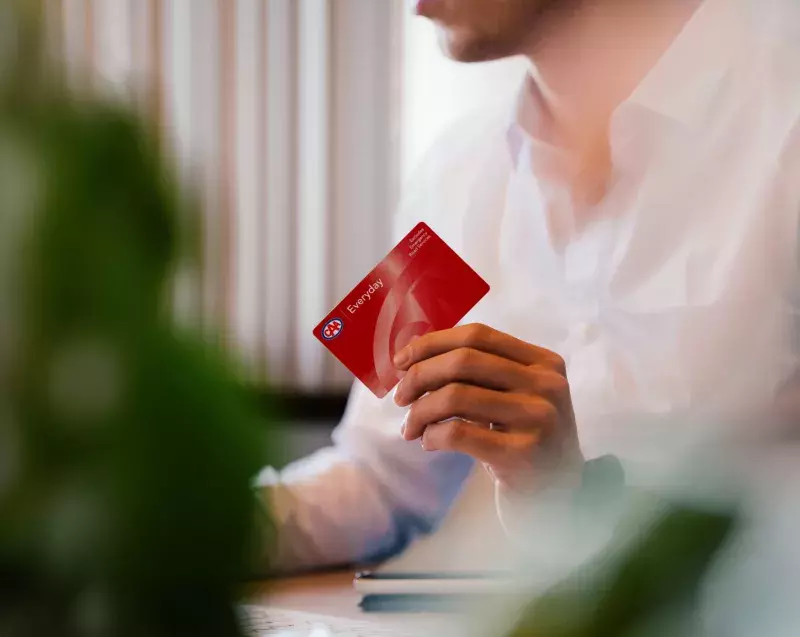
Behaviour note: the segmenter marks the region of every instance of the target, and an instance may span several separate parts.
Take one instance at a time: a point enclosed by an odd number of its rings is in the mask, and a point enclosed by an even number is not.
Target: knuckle
[[[541,404],[540,411],[541,415],[540,418],[541,422],[551,424],[557,421],[558,417],[558,411],[556,407],[551,403],[546,401]]]
[[[538,421],[541,413],[540,411],[539,400],[529,400],[524,402],[523,407],[523,413],[526,421]]]
[[[550,425],[558,421],[558,410],[554,404],[550,402],[546,402],[542,404],[540,421],[545,424]]]
[[[543,400],[536,400],[527,403],[527,411],[529,416],[532,421],[538,424],[548,424],[554,422],[558,416],[557,408],[550,402]]]
[[[449,447],[457,447],[464,438],[466,434],[466,424],[463,420],[458,419],[450,421],[446,425],[445,435],[444,437]]]
[[[532,455],[536,453],[539,448],[541,441],[541,433],[537,430],[528,432],[515,438],[512,446],[513,450],[513,454],[515,458],[523,460],[530,459]]]
[[[403,387],[405,391],[414,390],[419,382],[420,380],[420,371],[419,366],[420,365],[416,364],[411,366],[405,374],[402,381]]]
[[[468,343],[476,345],[483,343],[487,338],[490,330],[486,325],[478,323],[468,325],[467,339]]]
[[[443,405],[446,412],[451,414],[456,412],[463,403],[466,388],[458,383],[453,383],[443,389]]]
[[[457,349],[453,357],[453,372],[457,373],[468,370],[474,359],[474,355],[475,351],[466,347]]]
[[[517,440],[513,447],[512,454],[515,460],[520,463],[528,460],[535,451],[537,446],[537,437],[533,436],[524,436]]]
[[[566,362],[563,357],[558,354],[553,353],[552,358],[552,365],[554,370],[560,375],[566,377],[567,369]]]
[[[547,367],[535,366],[529,369],[530,377],[530,384],[533,394],[558,402],[568,399],[570,394],[570,387],[568,379],[563,375]]]
[[[565,376],[558,374],[551,374],[547,382],[550,392],[557,397],[561,397],[569,392],[569,383]]]

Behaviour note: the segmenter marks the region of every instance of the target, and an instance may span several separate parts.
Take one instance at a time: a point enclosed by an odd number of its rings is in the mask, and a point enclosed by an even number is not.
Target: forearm
[[[401,528],[402,523],[413,524],[411,517],[392,510],[392,499],[365,466],[344,456],[335,449],[326,449],[280,472],[269,470],[263,472],[256,487],[259,504],[269,522],[262,526],[264,534],[262,561],[272,571],[284,572],[355,563],[377,558],[394,550],[402,541],[402,534],[410,532]]]
[[[449,508],[471,466],[468,458],[445,454],[431,460],[420,452],[413,454],[425,463],[415,464],[401,454],[377,446],[367,461],[348,453],[345,446],[326,449],[289,467],[280,473],[268,470],[263,473],[256,488],[259,502],[271,522],[264,527],[267,543],[262,551],[262,563],[272,571],[283,572],[358,563],[371,563],[385,558],[401,550],[416,536],[432,531]],[[415,451],[396,439],[402,450]]]

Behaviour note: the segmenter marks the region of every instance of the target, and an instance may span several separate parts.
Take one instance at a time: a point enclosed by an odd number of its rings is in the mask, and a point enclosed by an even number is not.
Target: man
[[[432,151],[398,217],[397,237],[425,219],[493,288],[461,327],[419,338],[397,356],[396,367],[407,372],[393,399],[378,401],[357,384],[332,448],[262,481],[261,493],[277,519],[279,539],[275,566],[292,567],[369,560],[397,551],[414,535],[432,530],[447,510],[477,460],[497,481],[501,517],[518,494],[534,494],[552,484],[578,485],[585,460],[614,453],[632,470],[672,458],[717,433],[708,423],[764,408],[796,367],[791,324],[800,188],[800,4],[792,0],[418,0],[415,10],[436,23],[447,54],[466,63],[524,54],[531,66],[515,108],[458,127]]]

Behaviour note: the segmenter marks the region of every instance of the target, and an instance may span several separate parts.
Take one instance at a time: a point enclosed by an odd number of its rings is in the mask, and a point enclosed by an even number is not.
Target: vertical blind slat
[[[220,179],[222,166],[221,161],[221,110],[222,88],[220,55],[221,51],[220,30],[220,0],[194,0],[194,37],[202,45],[197,47],[194,53],[192,99],[194,105],[197,137],[195,148],[199,158],[198,182],[195,186],[201,199],[202,208],[200,221],[204,240],[202,250],[200,303],[203,323],[210,331],[219,324],[213,318],[219,315],[223,295],[222,276],[224,271],[222,259],[227,252],[220,243],[222,218]]]
[[[324,383],[324,352],[315,339],[308,337],[312,329],[328,310],[330,301],[329,286],[330,281],[328,239],[329,232],[328,205],[329,169],[329,80],[328,55],[329,33],[329,3],[324,0],[297,0],[299,9],[298,110],[298,195],[297,212],[299,224],[298,241],[295,246],[298,266],[298,288],[297,292],[298,328],[295,343],[298,367],[297,381],[300,387],[307,389],[318,387]]]
[[[255,374],[262,356],[259,323],[261,319],[261,265],[259,261],[261,216],[260,195],[261,169],[259,160],[262,140],[261,130],[262,124],[261,84],[263,77],[259,44],[262,36],[261,0],[237,0],[235,39],[236,45],[235,68],[236,97],[235,120],[235,167],[236,223],[233,230],[236,249],[233,254],[234,310],[235,342],[239,345],[240,356],[251,373]]]
[[[155,47],[151,37],[153,5],[153,0],[134,0],[130,3],[131,63],[131,70],[136,104],[142,113],[148,116],[152,115],[152,103],[156,68],[155,59]]]
[[[264,114],[265,124],[265,189],[263,196],[264,233],[262,237],[263,248],[261,265],[265,274],[262,292],[265,304],[265,321],[262,327],[265,346],[268,378],[275,383],[291,384],[296,372],[294,364],[294,331],[296,323],[297,268],[294,260],[297,218],[295,214],[297,153],[296,148],[296,46],[297,0],[271,0],[267,3],[265,16],[266,38],[265,91],[268,105]]]
[[[152,51],[147,57],[149,66],[148,70],[152,75],[149,82],[151,93],[148,113],[155,123],[155,128],[159,135],[163,135],[165,109],[164,102],[164,32],[163,23],[164,19],[163,0],[148,0],[148,7],[149,29],[147,42]]]
[[[193,54],[198,43],[193,36],[193,0],[170,0],[162,3],[163,13],[163,99],[165,140],[170,153],[175,160],[179,182],[185,187],[196,183],[198,158],[195,152],[196,136],[195,108],[192,100],[193,76]],[[177,318],[184,324],[195,325],[199,322],[198,273],[191,263],[180,263],[176,273],[174,289],[174,308]]]
[[[236,168],[235,145],[236,124],[235,120],[236,108],[235,57],[236,53],[235,42],[236,15],[234,2],[230,0],[219,0],[219,24],[220,102],[219,106],[220,192],[219,202],[220,210],[218,227],[219,235],[216,239],[220,250],[219,261],[219,271],[220,283],[218,290],[219,303],[216,314],[216,318],[223,333],[227,336],[231,328],[231,317],[234,309],[232,255],[235,250],[234,233],[236,211],[235,174]]]
[[[127,96],[131,87],[131,75],[133,70],[132,19],[131,0],[102,0],[93,4],[94,23],[96,27],[94,39],[96,51],[96,70],[105,87],[113,87],[120,95]]]
[[[84,44],[83,46],[86,64],[91,79],[93,81],[96,69],[96,27],[94,6],[96,0],[84,0],[83,5],[83,28]]]
[[[85,74],[85,70],[88,65],[88,60],[85,31],[86,27],[85,12],[85,0],[63,0],[62,11],[64,32],[63,36],[64,52],[68,76],[72,82],[78,81],[81,76]]]

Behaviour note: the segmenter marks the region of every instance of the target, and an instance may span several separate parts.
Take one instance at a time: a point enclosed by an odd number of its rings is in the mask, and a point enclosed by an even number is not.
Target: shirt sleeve
[[[399,434],[404,410],[396,407],[391,399],[378,400],[359,384],[355,384],[344,418],[333,434],[333,445],[291,465],[279,473],[267,468],[257,480],[257,495],[268,511],[274,526],[274,542],[267,560],[269,569],[281,571],[376,561],[400,550],[417,535],[431,531],[441,519],[457,495],[472,466],[471,458],[456,454],[425,453],[418,443],[404,441]]]

